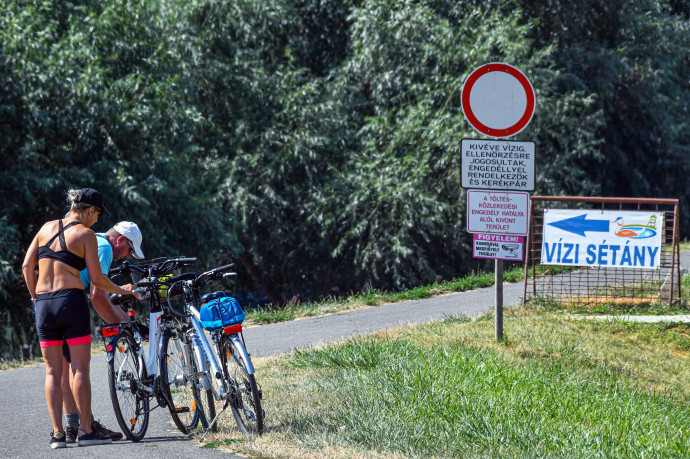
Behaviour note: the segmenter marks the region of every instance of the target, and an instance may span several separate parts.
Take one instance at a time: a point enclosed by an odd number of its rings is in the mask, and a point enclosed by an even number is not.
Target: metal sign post
[[[503,260],[497,258],[495,261],[495,340],[503,340]]]
[[[482,188],[467,192],[468,231],[472,233],[487,233],[474,237],[473,256],[477,258],[495,258],[495,340],[503,340],[503,259],[522,259],[522,255],[518,256],[516,250],[524,251],[522,236],[527,234],[529,211],[529,194],[505,191],[533,191],[535,187],[535,143],[497,140],[462,139],[462,187],[467,188]],[[479,67],[470,73],[463,86],[461,99],[462,109],[466,119],[477,132],[496,139],[506,139],[524,130],[534,115],[536,104],[535,92],[528,78],[519,69],[503,63],[491,63]],[[495,235],[503,235],[514,239],[500,239]],[[485,190],[505,190],[499,193]]]

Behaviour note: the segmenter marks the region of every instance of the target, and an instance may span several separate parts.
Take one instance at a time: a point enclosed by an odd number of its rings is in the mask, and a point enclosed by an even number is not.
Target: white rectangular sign
[[[661,254],[661,237],[663,230],[664,212],[571,210],[555,209],[545,209],[544,214],[543,239],[541,257],[541,263],[549,265],[593,266],[632,268],[658,268]]]
[[[527,235],[528,229],[529,203],[529,194],[525,192],[495,191],[486,190],[467,190],[467,230],[471,233],[488,233],[512,235]]]
[[[535,142],[495,140],[463,139],[461,143],[462,159],[462,187],[469,188],[533,191],[535,187]]]
[[[519,261],[523,260],[523,245],[524,237],[520,236],[514,236],[495,234],[487,234],[475,233],[473,236],[473,257],[478,258],[497,259]]]

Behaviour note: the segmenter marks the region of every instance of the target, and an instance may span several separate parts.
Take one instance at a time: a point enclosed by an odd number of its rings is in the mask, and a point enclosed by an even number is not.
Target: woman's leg
[[[91,344],[69,345],[71,357],[71,368],[73,376],[72,387],[80,418],[80,429],[87,433],[92,432],[91,421],[91,403],[90,368]]]
[[[61,350],[61,346],[53,345],[52,346],[42,347],[41,350],[46,366],[45,391],[46,398],[54,432],[64,432],[62,421],[62,382],[63,358]]]
[[[63,410],[65,414],[77,413],[77,407],[72,391],[70,380],[71,372],[70,363],[63,358],[63,373],[62,380],[63,402]]]

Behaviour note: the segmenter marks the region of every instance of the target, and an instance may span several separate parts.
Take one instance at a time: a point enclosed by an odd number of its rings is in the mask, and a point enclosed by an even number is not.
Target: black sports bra
[[[85,258],[78,256],[67,250],[66,244],[64,236],[64,231],[73,226],[80,223],[78,222],[72,222],[63,227],[62,220],[59,220],[59,232],[43,246],[39,247],[39,259],[48,258],[58,260],[79,271],[86,269],[86,265]],[[56,252],[49,247],[58,236],[62,250]]]

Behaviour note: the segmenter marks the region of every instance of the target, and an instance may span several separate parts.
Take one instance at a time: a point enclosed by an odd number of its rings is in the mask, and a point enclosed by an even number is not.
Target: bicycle
[[[162,293],[169,294],[161,291],[162,282],[143,286],[134,291],[147,291],[150,309],[150,331],[148,357],[144,363],[141,325],[135,320],[104,325],[101,329],[104,340],[110,337],[110,342],[106,345],[111,399],[118,423],[127,438],[132,441],[140,441],[145,435],[148,425],[150,411],[158,407],[168,407],[173,421],[180,431],[187,434],[201,422],[204,427],[208,425],[198,387],[193,381],[197,372],[195,359],[190,359],[190,345],[181,329],[182,325],[174,317],[161,299]],[[131,265],[125,261],[122,266],[112,272],[112,276],[137,274],[144,275],[146,279],[156,279],[194,263],[196,258],[177,257],[143,267]],[[112,296],[112,302],[129,306],[128,313],[133,320],[134,313],[132,306],[135,300],[134,296],[117,296]],[[169,278],[174,281],[191,277],[188,273]],[[150,409],[150,401],[154,396],[159,405]]]
[[[194,278],[170,279],[170,291],[180,290],[184,293],[185,307],[184,314],[176,311],[168,296],[168,309],[179,317],[189,318],[188,338],[193,347],[197,368],[203,374],[202,385],[207,394],[208,425],[201,441],[208,432],[217,429],[217,419],[229,406],[240,431],[247,436],[263,433],[263,422],[265,414],[261,407],[262,392],[256,381],[255,372],[250,355],[246,349],[241,323],[220,327],[209,332],[214,349],[212,349],[200,321],[200,311],[194,305],[195,298],[200,305],[226,296],[224,292],[220,291],[200,296],[201,288],[210,283],[223,277],[237,275],[228,271],[235,265],[229,264],[201,274]],[[223,403],[222,409],[216,414],[214,399]]]

